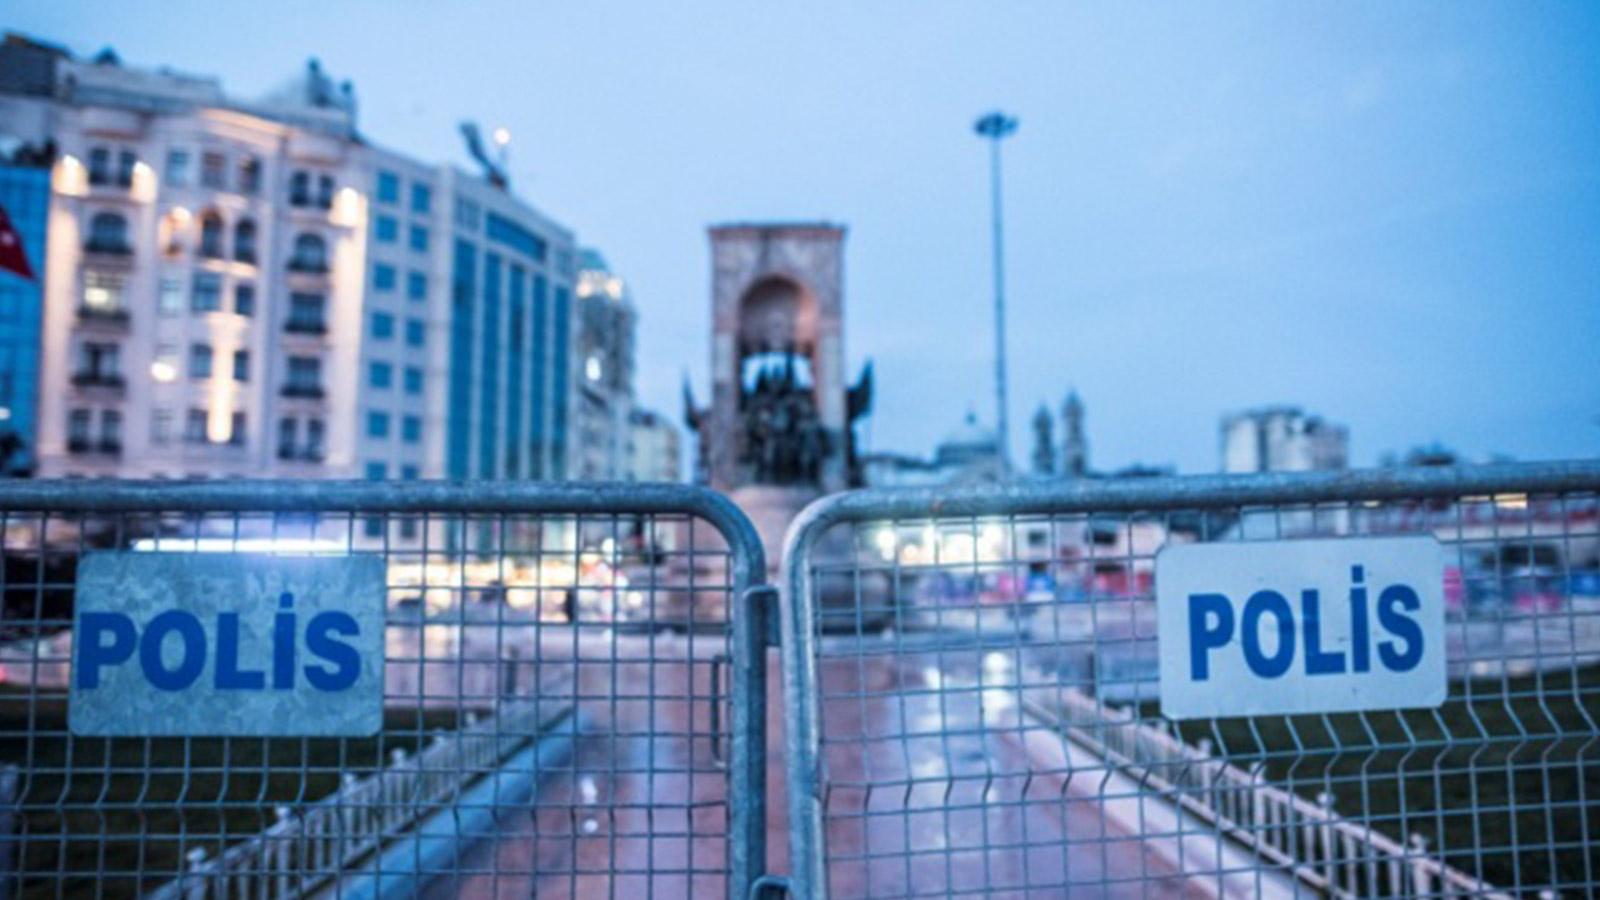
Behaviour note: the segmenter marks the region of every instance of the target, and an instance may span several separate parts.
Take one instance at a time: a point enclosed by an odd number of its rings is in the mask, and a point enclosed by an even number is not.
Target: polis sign
[[[1430,536],[1169,545],[1156,558],[1157,621],[1162,714],[1175,719],[1438,707],[1447,695],[1443,590],[1444,560],[1440,544]]]
[[[385,566],[378,556],[302,557],[141,552],[87,553],[78,566],[68,726],[74,734],[110,736],[370,736],[381,730],[383,709]]]

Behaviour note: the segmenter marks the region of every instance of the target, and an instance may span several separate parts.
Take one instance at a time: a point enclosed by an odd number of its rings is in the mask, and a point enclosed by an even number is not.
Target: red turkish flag
[[[28,280],[33,280],[34,274],[26,258],[19,233],[17,232],[3,206],[0,206],[0,269],[8,270]]]

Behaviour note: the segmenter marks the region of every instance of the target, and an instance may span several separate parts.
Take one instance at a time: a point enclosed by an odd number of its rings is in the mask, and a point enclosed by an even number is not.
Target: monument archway
[[[704,483],[731,496],[754,519],[775,564],[783,530],[798,510],[819,495],[845,489],[858,482],[850,423],[870,406],[870,375],[851,388],[844,376],[843,291],[843,228],[827,223],[744,223],[711,227],[712,275],[712,393],[710,405],[702,408],[686,395],[686,418],[699,437],[698,475]]]

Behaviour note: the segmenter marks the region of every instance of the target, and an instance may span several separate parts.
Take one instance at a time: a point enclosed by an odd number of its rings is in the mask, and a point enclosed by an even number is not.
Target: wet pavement
[[[1001,897],[1165,897],[1202,895],[1145,845],[1108,819],[1096,794],[1103,772],[1070,779],[1062,760],[1042,757],[1036,746],[1042,730],[1018,717],[1014,689],[996,685],[1000,672],[979,673],[985,655],[942,653],[827,657],[821,663],[827,784],[824,817],[830,852],[829,879],[833,897],[982,895]],[[504,811],[497,838],[478,844],[459,861],[459,870],[431,883],[428,897],[679,898],[725,895],[728,805],[711,709],[714,642],[699,639],[691,652],[684,637],[657,640],[623,637],[578,653],[577,703],[582,724],[571,759],[542,779],[533,807]],[[781,733],[774,717],[769,736],[769,856],[773,871],[788,872]],[[769,704],[782,703],[776,653],[769,667]]]

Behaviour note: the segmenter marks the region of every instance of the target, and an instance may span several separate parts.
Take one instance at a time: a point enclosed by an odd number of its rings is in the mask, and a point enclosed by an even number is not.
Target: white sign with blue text
[[[1438,707],[1447,695],[1443,591],[1444,559],[1440,543],[1427,536],[1168,545],[1155,558],[1161,711],[1173,719]]]
[[[69,720],[73,734],[113,736],[370,736],[381,730],[383,713],[385,565],[379,556],[306,557],[140,552],[87,553],[77,568]]]

